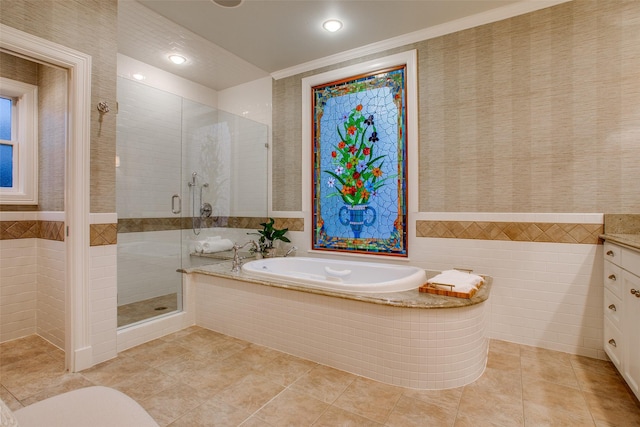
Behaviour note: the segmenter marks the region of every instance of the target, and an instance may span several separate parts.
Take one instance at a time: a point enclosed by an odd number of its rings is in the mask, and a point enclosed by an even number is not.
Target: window
[[[37,204],[37,170],[37,87],[32,85],[0,77],[0,204]]]

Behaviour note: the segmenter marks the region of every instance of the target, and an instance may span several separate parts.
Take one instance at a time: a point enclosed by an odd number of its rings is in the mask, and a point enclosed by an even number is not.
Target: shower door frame
[[[61,67],[67,71],[68,81],[67,131],[65,165],[65,256],[66,260],[65,275],[66,279],[65,292],[65,368],[71,372],[77,372],[92,366],[93,349],[91,343],[89,302],[89,220],[90,132],[91,76],[92,60],[91,56],[59,44],[30,34],[0,23],[0,48],[32,60]]]

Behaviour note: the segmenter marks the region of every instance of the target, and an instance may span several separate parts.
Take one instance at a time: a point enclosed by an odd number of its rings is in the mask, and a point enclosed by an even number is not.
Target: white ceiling
[[[500,8],[505,9],[517,3],[534,3],[515,0],[342,0],[246,0],[237,8],[224,8],[208,0],[120,0],[118,16],[119,31],[118,42],[120,53],[217,90],[224,89],[341,53],[438,26],[456,20],[463,20],[471,15],[486,14]],[[330,18],[338,18],[344,22],[344,28],[336,33],[328,33],[321,28],[322,22]],[[188,58],[187,64],[179,67],[167,61],[167,55],[172,52],[179,53]],[[539,9],[546,2],[536,0]]]

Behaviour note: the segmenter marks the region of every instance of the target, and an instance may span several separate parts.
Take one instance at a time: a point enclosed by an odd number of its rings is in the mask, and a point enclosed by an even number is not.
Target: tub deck
[[[232,262],[225,261],[219,263],[180,270],[184,273],[194,273],[225,278],[280,288],[315,294],[397,307],[418,308],[457,308],[475,305],[486,301],[490,294],[492,278],[485,276],[485,283],[472,298],[459,298],[418,292],[418,288],[412,290],[399,292],[369,293],[360,294],[349,292],[343,292],[300,285],[294,281],[280,280],[258,279],[241,271],[236,273],[231,272]],[[427,279],[435,276],[441,272],[426,269]]]

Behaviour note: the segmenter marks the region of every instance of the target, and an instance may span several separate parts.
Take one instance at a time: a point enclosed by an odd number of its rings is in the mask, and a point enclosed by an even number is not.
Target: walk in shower
[[[118,90],[116,177],[118,228],[117,258],[118,264],[118,328],[182,310],[182,274],[177,271],[195,264],[212,263],[224,258],[227,243],[246,238],[246,230],[238,228],[239,218],[265,218],[267,214],[267,126],[138,82],[118,77]],[[215,256],[204,256],[196,247],[207,239],[220,247]]]

